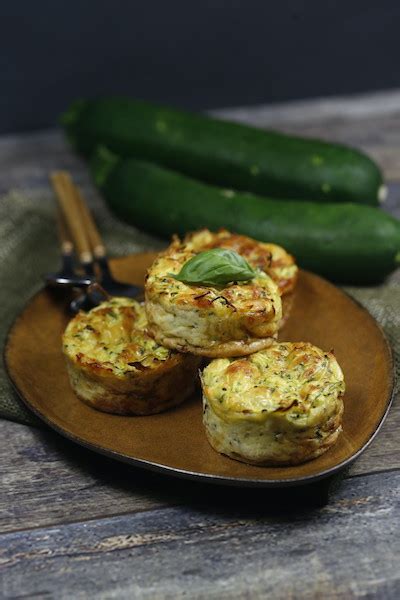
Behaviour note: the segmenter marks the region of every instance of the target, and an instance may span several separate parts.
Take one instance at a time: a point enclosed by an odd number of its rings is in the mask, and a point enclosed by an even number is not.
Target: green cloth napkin
[[[0,341],[3,347],[10,326],[26,302],[42,285],[42,274],[59,269],[59,256],[55,220],[55,202],[51,193],[48,188],[41,191],[12,191],[0,199],[0,298],[1,302]],[[352,287],[345,288],[349,293],[365,306],[383,327],[394,350],[398,371],[400,362],[400,270],[383,286],[362,288]],[[164,246],[165,242],[144,233],[119,221],[110,214],[102,200],[90,189],[84,189],[85,195],[96,216],[96,220],[111,255],[121,255],[150,250],[156,250]],[[11,386],[2,363],[0,377],[0,417],[6,418],[28,424],[38,424],[37,420],[24,406]]]

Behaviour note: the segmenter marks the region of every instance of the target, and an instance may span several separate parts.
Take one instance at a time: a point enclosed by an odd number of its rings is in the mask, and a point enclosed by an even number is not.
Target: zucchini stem
[[[384,184],[382,184],[378,189],[378,193],[377,195],[379,203],[381,204],[385,202],[387,198],[388,193],[388,189],[386,185]]]

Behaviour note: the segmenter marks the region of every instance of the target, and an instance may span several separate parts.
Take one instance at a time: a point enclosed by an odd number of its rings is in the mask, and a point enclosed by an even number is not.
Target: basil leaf
[[[215,248],[210,250],[204,251],[194,256],[185,263],[178,274],[173,274],[168,274],[183,283],[216,286],[224,285],[234,281],[247,281],[253,279],[256,274],[255,270],[251,267],[243,257],[231,250],[220,248]]]

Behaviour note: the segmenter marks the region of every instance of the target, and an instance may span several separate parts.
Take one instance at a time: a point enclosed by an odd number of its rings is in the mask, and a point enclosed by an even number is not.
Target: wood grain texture
[[[400,408],[398,398],[390,411],[389,416],[376,438],[371,444],[364,454],[355,462],[351,466],[347,476],[350,477],[358,475],[374,473],[391,469],[400,469],[400,443],[399,439],[400,419]]]
[[[400,406],[397,398],[377,439],[351,468],[345,481],[331,492],[330,502],[322,509],[304,509],[313,499],[323,502],[327,490],[313,489],[304,498],[298,489],[283,497],[268,491],[223,490],[150,474],[106,459],[79,448],[51,432],[42,431],[9,422],[0,422],[0,531],[9,532],[0,536],[0,597],[115,598],[292,598],[323,599],[380,598],[397,600],[400,596],[399,498],[400,494]],[[390,197],[384,209],[400,217],[400,132],[398,127],[400,94],[396,92],[363,98],[299,102],[274,107],[217,111],[222,116],[304,135],[319,136],[359,146],[377,159],[390,181]],[[65,168],[85,190],[92,187],[85,164],[71,152],[58,130],[0,138],[0,194],[13,189],[48,190],[48,171]]]
[[[270,506],[285,504],[290,505],[293,491],[286,492],[238,489],[232,495],[232,490],[221,487],[199,484],[148,472],[122,463],[116,462],[77,446],[51,431],[42,430],[7,421],[0,421],[0,533],[29,529],[100,518],[125,513],[142,512],[166,506],[189,505],[203,503],[207,506],[221,507],[228,503]],[[325,504],[328,493],[337,488],[340,479],[335,478],[313,486],[306,486],[296,491],[298,501],[307,506]]]
[[[289,122],[305,122],[310,123],[323,119],[345,118],[353,122],[361,118],[379,118],[394,114],[399,111],[400,101],[400,89],[393,89],[367,93],[355,94],[348,96],[337,96],[310,98],[302,100],[293,100],[285,102],[273,103],[266,105],[252,105],[241,107],[224,108],[211,110],[210,113],[216,116],[248,123],[273,122],[282,123]]]
[[[198,503],[200,498],[211,506],[220,507],[234,500],[238,505],[242,503],[257,506],[291,505],[293,494],[291,489],[274,492],[270,490],[234,490],[198,484],[155,474],[99,456],[64,439],[55,433],[6,421],[0,421],[0,533],[100,518],[117,514],[145,511],[166,506],[174,506]],[[295,489],[296,496],[301,505],[310,506],[323,504],[340,484],[342,477],[351,477],[364,472],[356,464],[349,473],[305,488]],[[384,456],[379,455],[381,469],[385,469],[387,464]],[[372,456],[373,468],[376,468],[377,456]],[[371,468],[367,460],[363,469]],[[400,469],[400,460],[396,464]]]
[[[292,508],[282,511],[244,505],[238,507],[227,502],[223,508],[191,507],[172,508],[50,528],[0,535],[2,593],[5,598],[53,595],[56,589],[58,598],[132,598],[309,598],[343,598],[376,597],[396,600],[400,591],[400,521],[398,517],[400,490],[400,473],[368,476],[344,483],[340,491],[327,507],[317,510],[299,512],[294,495]]]
[[[151,474],[132,469],[78,447],[52,432],[27,427],[19,424],[0,420],[0,532],[111,515],[118,513],[142,511],[178,502],[166,485],[161,487],[159,479]]]

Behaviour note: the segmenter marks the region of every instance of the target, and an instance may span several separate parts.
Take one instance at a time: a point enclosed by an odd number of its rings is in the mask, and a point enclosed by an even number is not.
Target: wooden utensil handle
[[[63,171],[59,171],[51,173],[50,178],[55,191],[59,207],[71,233],[81,262],[85,264],[91,263],[93,258],[88,238],[86,234],[80,207],[76,199],[74,188],[71,178],[67,172]]]
[[[57,208],[57,214],[56,218],[57,224],[57,230],[62,254],[67,255],[71,255],[73,252],[73,243],[69,235],[68,229],[62,214],[59,208]]]
[[[92,252],[96,258],[102,258],[106,256],[106,249],[93,217],[84,197],[79,189],[75,185],[75,192],[76,200],[80,208],[86,233],[89,239]]]

